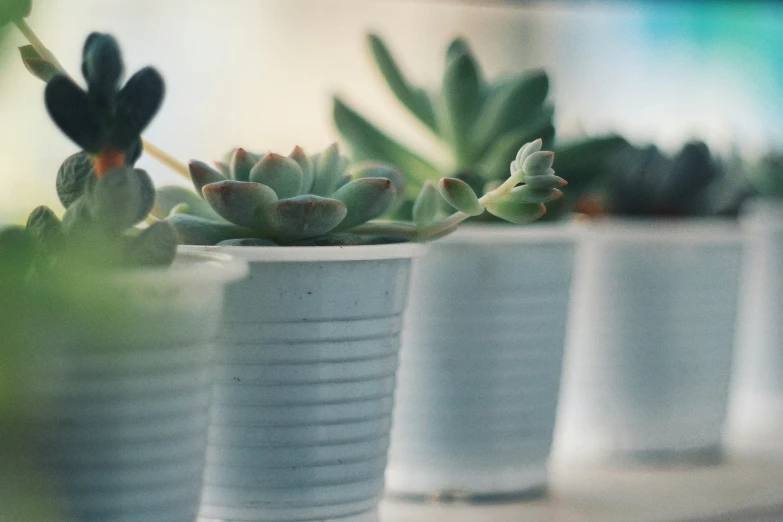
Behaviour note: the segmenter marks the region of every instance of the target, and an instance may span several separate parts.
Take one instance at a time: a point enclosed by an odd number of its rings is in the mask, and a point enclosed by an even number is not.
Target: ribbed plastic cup
[[[201,521],[314,521],[377,522],[377,508],[383,488],[403,311],[406,305],[411,259],[422,248],[416,244],[342,247],[236,247],[221,249],[250,262],[250,276],[230,287],[217,354],[204,490],[199,517]]]
[[[558,395],[575,242],[565,226],[514,227],[505,225],[464,226],[451,236],[427,246],[427,254],[416,263],[411,281],[411,297],[403,339],[386,488],[391,496],[412,499],[488,499],[504,497],[538,496],[544,491]]]
[[[780,202],[759,200],[752,202],[744,212],[742,223],[746,239],[738,327],[735,373],[726,438],[728,444],[733,450],[746,453],[770,453],[783,454],[783,206]]]
[[[576,265],[573,306],[569,331],[555,449],[556,458],[564,463],[640,465],[711,463],[720,460],[732,362],[741,254],[741,235],[737,223],[703,220],[605,220],[582,227]]]
[[[223,284],[245,274],[245,264],[217,254],[181,254],[172,268],[130,270],[109,281],[122,317],[95,317],[92,331],[58,332],[68,340],[56,339],[57,348],[47,352],[31,387],[45,405],[40,414],[42,461],[50,470],[54,485],[59,490],[69,520],[84,522],[193,522],[198,509],[204,465],[211,386],[209,368],[223,300]]]

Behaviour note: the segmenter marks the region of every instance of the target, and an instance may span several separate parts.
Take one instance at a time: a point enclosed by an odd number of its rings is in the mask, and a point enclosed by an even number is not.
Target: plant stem
[[[63,74],[69,76],[67,72],[55,56],[43,43],[37,35],[24,19],[15,19],[14,23],[30,44],[41,57],[52,64]],[[159,147],[146,140],[142,139],[144,149],[149,155],[157,160],[162,164],[188,179],[190,179],[189,169],[186,165]]]
[[[152,143],[142,138],[142,140],[144,151],[157,160],[157,161],[186,178],[186,179],[190,179],[189,167],[171,155]]]

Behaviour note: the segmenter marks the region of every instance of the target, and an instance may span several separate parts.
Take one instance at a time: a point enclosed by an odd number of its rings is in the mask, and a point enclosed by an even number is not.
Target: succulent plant
[[[429,181],[425,182],[412,207],[413,222],[380,221],[375,219],[385,213],[405,191],[403,176],[393,168],[380,163],[360,163],[351,167],[347,158],[340,155],[336,144],[313,156],[307,156],[299,146],[287,157],[272,153],[254,154],[238,148],[231,154],[229,162],[218,162],[218,170],[196,160],[190,163],[193,185],[210,207],[205,207],[186,190],[165,187],[159,191],[156,212],[174,226],[182,243],[256,246],[263,245],[334,245],[405,241],[425,241],[448,233],[468,217],[480,215],[486,211],[504,220],[519,223],[535,220],[545,213],[544,203],[558,198],[562,193],[557,187],[567,183],[551,169],[555,153],[541,151],[542,141],[537,140],[522,147],[511,165],[511,176],[480,198],[468,184],[456,178],[442,178],[437,188]],[[442,209],[446,206],[458,210],[447,214]]]
[[[466,41],[460,38],[453,41],[446,52],[444,75],[440,92],[429,92],[411,83],[405,76],[381,38],[376,35],[368,35],[368,43],[378,69],[396,98],[444,144],[449,153],[449,165],[438,166],[435,161],[427,159],[389,137],[339,98],[334,99],[333,117],[337,128],[348,144],[355,158],[383,161],[394,165],[407,175],[411,195],[415,195],[427,180],[435,182],[444,175],[461,179],[481,193],[485,183],[505,180],[508,161],[522,145],[540,137],[547,145],[554,136],[553,107],[546,102],[550,82],[545,72],[539,70],[529,72],[507,80],[489,82],[485,79],[473,54]]]
[[[160,107],[164,90],[162,78],[154,69],[147,67],[134,74],[124,86],[120,87],[124,66],[117,41],[108,34],[92,33],[87,39],[83,51],[82,70],[87,83],[87,91],[83,90],[66,75],[58,72],[48,81],[45,91],[45,101],[49,114],[60,129],[84,150],[66,159],[57,174],[57,194],[66,210],[61,222],[52,210],[44,206],[36,208],[29,217],[26,228],[37,244],[44,264],[64,258],[105,266],[165,265],[171,263],[176,252],[176,239],[173,228],[167,223],[157,222],[144,229],[133,228],[148,217],[155,200],[155,191],[152,181],[146,172],[132,167],[141,152],[140,134]]]
[[[770,153],[765,156],[758,162],[752,164],[748,163],[740,163],[738,170],[742,170],[742,176],[747,180],[755,194],[765,198],[774,199],[778,200],[783,199],[783,153]],[[739,159],[735,159],[735,163],[739,163]]]
[[[453,177],[466,182],[479,195],[505,180],[508,159],[526,143],[536,138],[543,138],[544,146],[548,146],[554,138],[553,107],[547,101],[550,80],[543,70],[528,71],[513,77],[490,81],[483,76],[478,63],[466,41],[460,38],[453,40],[446,53],[444,75],[439,92],[431,92],[415,85],[405,76],[385,44],[378,35],[368,35],[367,41],[376,66],[389,89],[407,110],[425,126],[443,145],[448,154],[446,163],[423,157],[390,137],[338,97],[334,99],[333,117],[336,126],[356,158],[388,162],[405,173],[408,184],[408,202],[396,216],[404,218],[411,218],[413,199],[427,180],[436,184],[441,177]],[[615,135],[585,140],[557,148],[559,171],[579,189],[604,172],[604,161],[625,141]],[[546,216],[555,218],[572,207],[573,202],[567,197],[557,202]],[[484,214],[478,219],[492,219],[492,214]]]
[[[695,141],[686,144],[673,158],[666,156],[653,146],[637,148],[629,144],[616,154],[609,173],[591,195],[585,196],[580,205],[587,213],[606,213],[629,216],[657,216],[661,217],[715,215],[735,215],[747,192],[727,177],[725,165],[713,156],[705,143]]]

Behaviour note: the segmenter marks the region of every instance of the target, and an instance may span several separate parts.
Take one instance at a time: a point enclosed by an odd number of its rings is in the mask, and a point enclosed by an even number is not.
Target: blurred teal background
[[[769,2],[468,2],[392,0],[129,0],[38,0],[29,22],[70,71],[77,72],[81,41],[90,30],[110,31],[120,39],[129,70],[153,63],[167,78],[168,92],[163,109],[145,136],[181,159],[212,160],[231,146],[288,151],[297,143],[313,151],[337,138],[330,120],[330,95],[337,92],[418,150],[437,148],[425,131],[410,133],[410,122],[376,76],[362,40],[367,29],[380,33],[415,81],[436,86],[441,78],[443,49],[455,34],[467,36],[489,77],[542,66],[551,72],[559,135],[566,138],[617,130],[636,142],[653,141],[669,151],[697,136],[724,153],[737,149],[754,157],[783,142],[781,97],[783,88],[783,5]],[[57,206],[53,180],[62,159],[76,149],[49,122],[42,104],[43,85],[28,75],[13,51],[2,53],[0,97],[0,221],[23,219],[38,202]],[[158,183],[182,182],[174,174],[145,157],[140,165],[149,170]],[[12,32],[8,48],[25,43],[19,34]]]

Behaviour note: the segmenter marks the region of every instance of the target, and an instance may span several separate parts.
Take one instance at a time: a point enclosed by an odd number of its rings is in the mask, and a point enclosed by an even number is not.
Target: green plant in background
[[[254,154],[238,148],[231,154],[229,163],[218,163],[220,171],[196,160],[189,165],[195,188],[207,205],[185,189],[165,187],[159,191],[156,211],[175,227],[181,242],[189,244],[249,245],[333,245],[383,243],[402,241],[426,241],[450,233],[465,219],[488,212],[504,220],[516,223],[533,221],[546,213],[544,203],[557,198],[563,193],[557,188],[567,183],[551,169],[555,153],[541,151],[542,143],[540,139],[522,146],[510,167],[510,175],[498,186],[479,197],[467,183],[457,178],[442,178],[437,187],[426,180],[413,203],[412,212],[413,222],[375,220],[394,206],[405,193],[403,176],[391,167],[376,163],[350,165],[348,159],[340,155],[335,144],[318,154],[307,156],[299,146],[287,157],[272,153]],[[443,212],[445,205],[457,211]]]
[[[57,193],[66,210],[61,222],[52,210],[44,206],[36,208],[28,218],[27,230],[36,241],[44,265],[64,257],[101,266],[169,265],[176,254],[176,237],[169,223],[157,222],[142,230],[133,227],[146,219],[154,204],[156,191],[147,172],[132,167],[142,151],[140,134],[158,111],[164,95],[164,80],[154,68],[147,67],[137,72],[121,87],[124,67],[119,47],[111,35],[91,33],[84,44],[82,69],[87,85],[86,92],[68,76],[49,66],[48,62],[29,57],[29,51],[21,50],[29,68],[48,82],[45,91],[46,107],[53,120],[66,135],[84,150],[66,159],[57,174]]]
[[[758,162],[754,164],[742,164],[742,173],[752,189],[753,193],[764,198],[779,200],[783,199],[783,153],[772,153],[766,155]]]
[[[456,38],[447,49],[442,83],[439,92],[431,92],[413,84],[404,74],[382,40],[376,35],[368,35],[368,44],[377,67],[390,90],[405,108],[433,134],[447,152],[448,160],[445,165],[424,157],[391,138],[337,96],[334,100],[333,116],[336,127],[349,146],[356,159],[384,161],[395,166],[405,173],[408,185],[408,204],[402,207],[401,217],[410,217],[414,197],[427,181],[435,183],[442,177],[452,177],[465,182],[479,195],[503,182],[506,176],[508,160],[526,143],[536,138],[542,138],[545,148],[552,144],[555,133],[553,121],[554,108],[547,100],[550,85],[547,74],[540,70],[527,72],[508,79],[489,81],[483,75],[476,59],[465,40]],[[602,171],[609,153],[624,142],[621,138],[612,136],[581,142],[557,150],[559,172],[579,188]],[[554,208],[566,210],[567,206],[555,204]]]
[[[748,194],[743,185],[737,183],[737,176],[727,176],[727,165],[713,156],[705,143],[695,141],[686,144],[674,157],[667,157],[655,147],[637,148],[629,144],[615,155],[607,176],[583,199],[582,208],[589,213],[634,216],[655,216],[662,217],[716,215],[736,215],[740,205]]]

